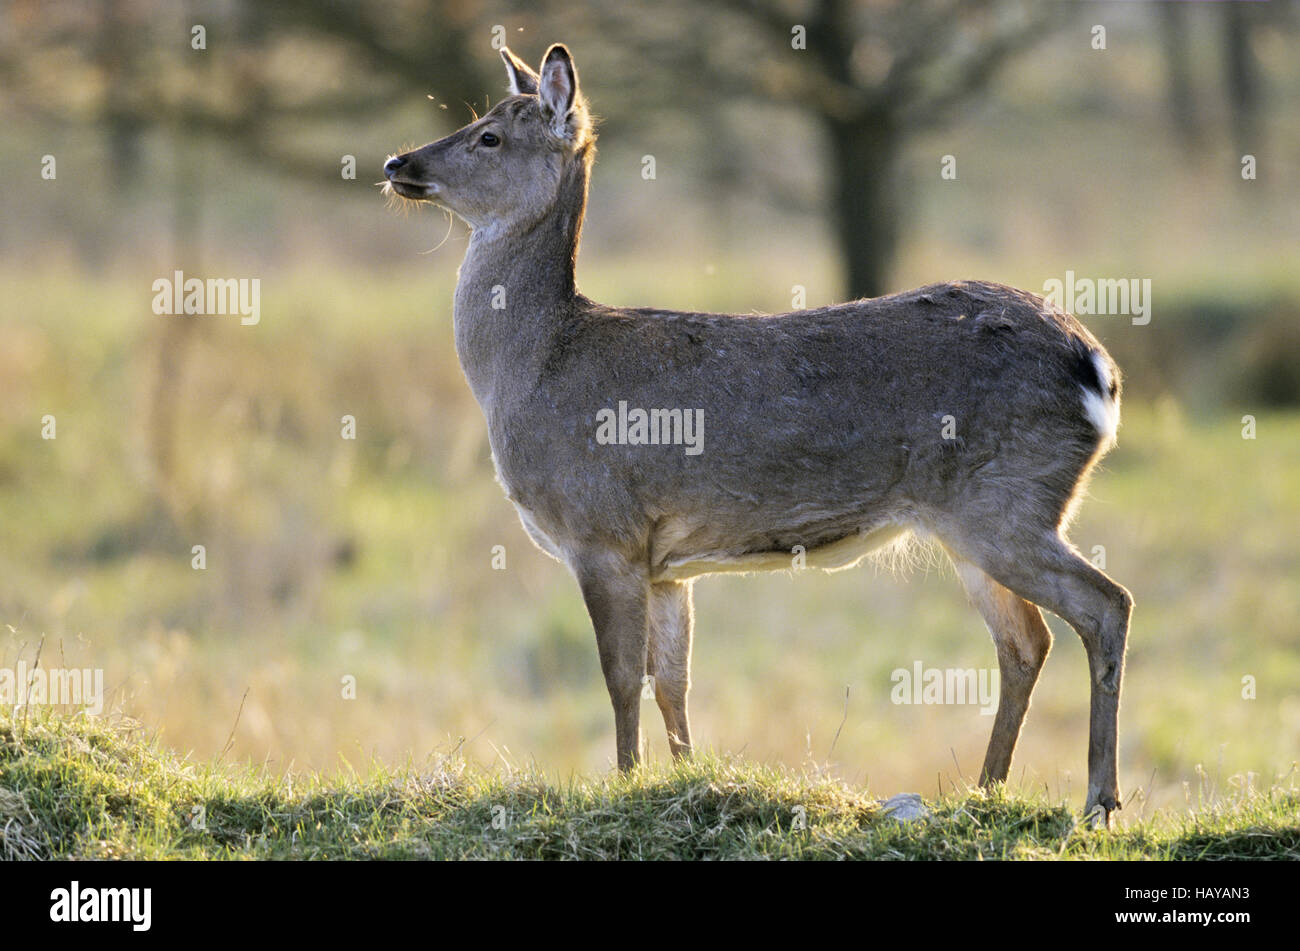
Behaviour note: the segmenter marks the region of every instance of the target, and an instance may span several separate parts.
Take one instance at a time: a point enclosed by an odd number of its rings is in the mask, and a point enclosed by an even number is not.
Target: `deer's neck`
[[[481,227],[472,233],[457,285],[454,308],[455,335],[458,358],[477,401],[487,412],[509,394],[534,386],[570,315],[576,297],[575,262],[584,213],[590,164],[588,148],[567,169],[555,204],[538,222],[521,232]]]

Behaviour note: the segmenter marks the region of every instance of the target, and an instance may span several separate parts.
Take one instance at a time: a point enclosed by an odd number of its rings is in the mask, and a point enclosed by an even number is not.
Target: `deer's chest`
[[[564,548],[556,538],[541,525],[534,511],[512,499],[526,533],[541,550],[560,561],[568,563],[568,559]]]
[[[557,482],[533,478],[538,470],[534,467],[522,465],[519,456],[520,447],[515,443],[502,447],[494,445],[493,459],[497,480],[514,506],[526,532],[539,549],[566,564],[568,547],[564,542],[563,520],[556,515],[553,496]]]

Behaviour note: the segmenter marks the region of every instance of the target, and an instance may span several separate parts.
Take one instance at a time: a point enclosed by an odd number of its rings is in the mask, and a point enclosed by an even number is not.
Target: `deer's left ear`
[[[561,44],[555,44],[547,51],[541,67],[538,93],[541,103],[543,116],[551,130],[557,137],[569,139],[574,136],[576,130],[570,119],[578,99],[578,80],[575,66],[567,49]]]

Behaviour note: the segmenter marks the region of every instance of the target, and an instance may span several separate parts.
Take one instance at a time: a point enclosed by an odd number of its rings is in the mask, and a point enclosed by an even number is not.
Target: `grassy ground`
[[[738,759],[705,758],[677,768],[650,768],[629,778],[581,779],[552,784],[532,772],[480,771],[451,756],[404,768],[374,767],[364,775],[272,774],[251,768],[181,761],[126,724],[40,713],[0,719],[0,858],[260,859],[412,859],[523,858],[546,859],[1164,859],[1169,860],[1300,859],[1300,792],[1294,784],[1210,802],[1178,816],[1157,814],[1118,832],[1087,831],[1064,803],[968,791],[929,803],[930,816],[907,822],[895,821],[869,794],[824,776],[775,769]]]
[[[332,768],[344,756],[354,768],[457,748],[473,762],[537,763],[551,778],[602,773],[612,756],[612,721],[586,614],[569,573],[533,548],[493,478],[481,418],[456,367],[447,316],[451,273],[267,275],[260,326],[216,319],[197,325],[185,351],[176,402],[178,443],[165,505],[148,464],[149,396],[161,318],[148,312],[148,275],[95,281],[54,268],[29,274],[0,271],[0,538],[0,669],[22,662],[103,669],[108,708],[139,719],[172,749],[206,758],[221,752],[243,703],[230,755],[268,762],[273,771]],[[1289,514],[1300,510],[1300,414],[1250,405],[1197,414],[1136,390],[1126,401],[1119,448],[1106,459],[1072,536],[1090,558],[1101,545],[1108,570],[1137,598],[1121,718],[1121,784],[1152,808],[1182,807],[1204,776],[1219,789],[1271,788],[1300,750],[1300,655],[1296,653],[1300,559]],[[832,774],[854,785],[935,794],[973,779],[992,723],[973,705],[908,706],[891,703],[894,669],[993,667],[993,644],[947,569],[898,578],[866,568],[848,572],[703,579],[698,586],[693,724],[700,744],[767,763],[832,762]],[[1053,619],[1056,637],[1011,775],[1015,790],[1083,805],[1088,672],[1078,637]],[[734,307],[760,277],[720,261],[718,274],[672,291],[697,307]],[[592,267],[586,284],[596,297],[612,298],[625,272]],[[667,752],[653,701],[642,708],[652,758]],[[357,417],[358,439],[340,439],[342,415]],[[43,415],[58,417],[57,439],[40,438]],[[1242,414],[1257,416],[1257,439],[1242,439]],[[206,569],[192,568],[192,545],[206,545]],[[492,570],[495,545],[505,547],[505,570]],[[1115,337],[1145,328],[1102,324]]]

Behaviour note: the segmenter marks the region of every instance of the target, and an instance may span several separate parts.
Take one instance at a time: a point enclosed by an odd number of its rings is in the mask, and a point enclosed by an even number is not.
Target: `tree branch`
[[[958,65],[951,80],[941,89],[907,103],[900,111],[901,125],[910,131],[933,127],[948,118],[949,111],[959,103],[982,91],[1011,57],[1041,38],[1043,34],[1063,22],[1052,4],[1037,7],[1025,22],[1003,30],[988,40]]]

